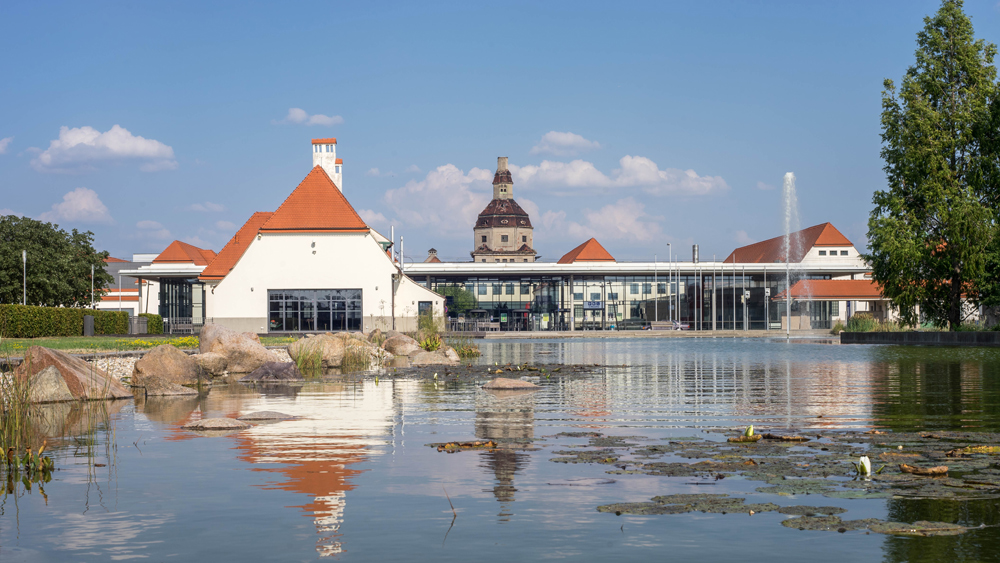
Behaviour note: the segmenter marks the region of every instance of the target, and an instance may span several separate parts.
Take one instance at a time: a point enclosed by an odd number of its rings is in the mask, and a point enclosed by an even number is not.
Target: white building
[[[191,287],[187,294],[204,293],[204,312],[200,317],[193,307],[189,323],[196,327],[207,320],[241,331],[269,333],[388,329],[415,330],[419,313],[429,313],[440,319],[444,314],[444,298],[413,282],[401,272],[389,252],[392,243],[367,226],[349,203],[334,179],[342,176],[342,161],[335,156],[336,139],[313,140],[314,167],[275,212],[255,212],[218,254],[204,266],[185,262],[183,272],[178,270],[180,263],[158,264],[159,257],[152,264],[124,273],[142,279],[158,279],[165,285],[172,283]],[[171,298],[161,294],[161,309],[170,310]]]

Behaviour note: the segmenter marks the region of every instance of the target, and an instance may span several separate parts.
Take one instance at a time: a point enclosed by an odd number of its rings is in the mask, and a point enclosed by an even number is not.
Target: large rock
[[[172,345],[164,344],[152,349],[135,363],[132,375],[131,382],[133,387],[145,387],[147,381],[151,378],[157,378],[166,382],[178,385],[198,385],[201,379],[201,370],[196,362],[187,354]],[[147,395],[151,393],[147,389]]]
[[[441,349],[432,352],[422,351],[415,353],[409,356],[410,362],[412,366],[431,365],[457,365],[459,362],[456,355],[456,359],[452,359]]]
[[[300,381],[304,379],[302,374],[297,367],[295,363],[289,362],[269,362],[247,375],[241,378],[240,381],[255,381],[268,382],[291,381]]]
[[[309,338],[302,338],[290,344],[287,348],[289,355],[295,364],[300,365],[306,370],[315,369],[325,370],[340,366],[343,360],[345,348],[344,338],[331,334],[324,334]]]
[[[139,393],[145,392],[146,397],[165,396],[194,396],[198,395],[198,391],[170,381],[162,377],[155,375],[147,375],[144,379],[142,386],[135,386]]]
[[[204,373],[213,376],[219,376],[223,375],[227,372],[228,360],[224,355],[214,352],[200,354],[196,354],[189,356],[198,366]]]
[[[14,374],[22,381],[28,381],[46,368],[51,366],[57,369],[72,397],[77,400],[91,400],[129,398],[134,395],[115,378],[81,359],[72,356],[64,352],[37,346],[30,346],[27,351],[23,362],[15,369]]]
[[[539,386],[527,381],[516,379],[497,377],[484,385],[483,389],[510,390],[533,390],[540,389]]]
[[[417,341],[410,337],[402,334],[398,334],[387,339],[383,345],[385,350],[397,356],[407,356],[421,349],[420,345]]]
[[[29,382],[30,401],[33,403],[47,403],[71,401],[75,400],[59,370],[54,366],[49,366],[32,376]]]
[[[461,360],[461,358],[455,349],[449,346],[442,346],[440,349],[448,359],[458,364]]]
[[[277,356],[268,350],[257,340],[217,324],[208,323],[203,326],[200,335],[200,354],[217,353],[227,357],[227,372],[232,373],[250,373],[265,363],[278,361]]]
[[[249,428],[251,424],[232,418],[207,418],[184,425],[182,428],[190,430],[239,430]]]

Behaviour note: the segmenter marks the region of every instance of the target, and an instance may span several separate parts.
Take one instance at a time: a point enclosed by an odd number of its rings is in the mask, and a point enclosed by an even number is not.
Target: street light
[[[668,319],[671,323],[673,320],[673,311],[671,295],[672,265],[672,248],[671,243],[668,242],[668,286],[667,290],[668,306]]]
[[[22,250],[23,272],[23,305],[26,305],[26,250]]]

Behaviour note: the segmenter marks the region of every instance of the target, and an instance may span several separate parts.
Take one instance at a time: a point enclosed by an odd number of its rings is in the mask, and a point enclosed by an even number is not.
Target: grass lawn
[[[14,339],[8,338],[0,339],[0,356],[21,356],[28,347],[36,345],[72,353],[88,353],[126,351],[148,349],[164,344],[171,344],[182,349],[193,349],[199,346],[199,336],[153,335],[143,335],[131,337],[96,336],[92,337],[48,337],[29,339]],[[287,344],[297,339],[293,337],[261,337],[261,343],[266,346],[274,346]]]

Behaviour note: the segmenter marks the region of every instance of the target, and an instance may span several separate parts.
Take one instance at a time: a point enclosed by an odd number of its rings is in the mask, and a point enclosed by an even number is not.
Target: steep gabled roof
[[[260,229],[265,232],[368,232],[368,227],[327,174],[322,167],[316,165]]]
[[[237,232],[209,265],[202,272],[198,279],[204,280],[211,279],[222,279],[228,274],[240,259],[261,227],[274,214],[270,212],[256,212],[251,217]]]
[[[557,262],[563,264],[569,264],[581,261],[607,261],[614,262],[615,260],[594,237],[570,251]]]
[[[125,260],[109,256],[103,260],[107,263],[125,263],[129,261]]]
[[[153,260],[153,263],[193,263],[196,265],[207,265],[217,256],[213,250],[202,249],[192,245],[175,240],[162,252]]]
[[[879,284],[869,279],[860,280],[800,280],[791,286],[791,295],[794,300],[878,300],[882,299]],[[783,291],[773,299],[778,300],[784,300],[787,292]]]
[[[799,263],[813,246],[853,246],[851,242],[831,224],[828,222],[801,230],[791,234],[792,248],[788,262]],[[725,262],[750,263],[764,263],[785,262],[784,243],[784,236],[780,236],[736,249],[726,258]]]

